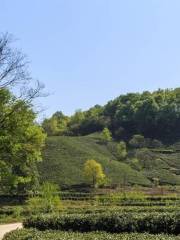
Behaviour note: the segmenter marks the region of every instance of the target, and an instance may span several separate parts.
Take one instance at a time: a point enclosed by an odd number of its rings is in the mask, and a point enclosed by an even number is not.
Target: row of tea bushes
[[[151,213],[144,214],[136,213],[138,214],[130,213],[121,213],[119,214],[111,213],[108,214],[80,214],[58,215],[46,215],[30,217],[24,221],[24,226],[27,228],[36,228],[40,230],[46,230],[53,229],[51,230],[74,231],[82,232],[99,231],[104,231],[113,233],[130,232],[141,232],[156,233],[180,234],[180,214],[170,213],[159,213],[155,214]]]
[[[134,214],[141,213],[148,213],[150,212],[155,214],[160,213],[173,213],[180,212],[180,206],[151,206],[147,207],[135,206],[125,206],[127,207],[119,206],[114,206],[112,207],[108,206],[105,208],[102,206],[92,205],[94,206],[86,206],[82,207],[78,206],[66,206],[59,211],[59,214],[104,214],[104,212],[109,213],[107,214],[112,214],[117,213],[115,214],[130,213]],[[31,212],[25,205],[21,207],[19,206],[11,206],[1,207],[0,210],[0,223],[7,223],[17,221],[22,221],[23,218],[32,214],[37,215],[36,211],[35,213]]]
[[[88,206],[84,207],[80,206],[69,206],[62,209],[62,212],[68,214],[82,214],[80,213],[88,214],[105,213],[103,212],[110,213],[125,213],[123,212],[130,213],[128,212],[135,213],[142,213],[140,212],[146,213],[151,212],[158,213],[173,213],[180,212],[180,206],[146,206],[148,207],[140,206],[106,206],[106,208],[104,208],[104,206],[91,205],[93,206]]]
[[[22,218],[24,213],[23,212],[23,207],[17,206],[8,206],[4,207],[1,207],[0,210],[0,224],[9,223],[19,221],[21,221]]]
[[[99,232],[83,233],[85,234],[79,233],[66,232],[54,231],[48,231],[42,232],[35,230],[17,230],[15,231],[10,233],[6,235],[3,239],[4,240],[56,240],[106,240],[179,240],[180,238],[179,237],[161,234],[162,235],[151,235],[146,233],[142,234],[137,233],[127,234],[128,233],[120,234],[112,234],[103,232]]]

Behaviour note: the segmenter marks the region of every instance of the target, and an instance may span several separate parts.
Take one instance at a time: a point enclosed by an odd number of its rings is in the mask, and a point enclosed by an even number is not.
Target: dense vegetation
[[[0,89],[0,100],[1,98],[0,107],[1,111],[0,116],[1,123],[0,136],[0,180],[1,192],[24,192],[29,189],[30,190],[36,185],[37,177],[37,171],[36,164],[41,158],[41,149],[43,145],[44,141],[44,135],[41,128],[34,122],[36,115],[33,111],[30,105],[21,100],[16,100],[14,96],[6,89]],[[3,122],[3,117],[5,119]]]
[[[97,105],[84,112],[79,110],[71,117],[66,116],[61,112],[57,112],[49,119],[45,119],[43,126],[48,135],[85,135],[96,132],[101,131],[106,127],[110,129],[115,139],[122,139],[126,140],[131,138],[134,134],[141,134],[146,138],[157,139],[166,142],[174,142],[178,139],[180,139],[180,89],[178,88],[173,90],[168,89],[164,90],[159,90],[151,93],[147,91],[142,93],[131,93],[119,96],[117,99],[108,102],[104,107]]]
[[[108,214],[85,214],[57,215],[59,216],[54,215],[50,216],[46,215],[42,216],[32,217],[25,220],[24,225],[27,228],[35,228],[41,230],[49,230],[74,231],[84,232],[95,231],[104,231],[114,233],[129,232],[146,232],[156,234],[161,233],[176,234],[176,235],[180,233],[179,222],[180,224],[180,215],[171,213],[158,213],[154,214],[148,213],[145,214],[141,213],[140,214],[136,213],[125,213],[121,214],[113,213]]]
[[[10,205],[6,202],[5,206],[0,207],[0,223],[21,221],[28,216],[33,215],[40,215],[45,213],[68,214],[92,214],[104,214],[105,208],[107,214],[113,214],[115,213],[120,215],[130,213],[130,214],[153,213],[154,215],[160,213],[178,213],[180,209],[180,199],[177,194],[159,195],[155,196],[147,195],[141,192],[135,192],[135,191],[123,193],[119,193],[103,194],[99,195],[90,193],[61,192],[61,202],[56,192],[50,193],[54,189],[47,189],[46,185],[44,185],[42,195],[39,197],[32,197],[26,201],[26,203],[19,205]]]
[[[43,232],[36,230],[21,230],[6,234],[8,235],[2,239],[5,240],[25,240],[29,239],[34,240],[48,240],[52,239],[57,240],[92,240],[96,239],[101,240],[111,240],[109,239],[118,240],[160,240],[158,239],[165,240],[177,240],[180,238],[179,237],[162,234],[158,235],[154,235],[143,233],[145,234],[134,233],[130,234],[124,233],[126,234],[111,234],[103,232],[83,233],[64,232],[54,231],[47,231]]]

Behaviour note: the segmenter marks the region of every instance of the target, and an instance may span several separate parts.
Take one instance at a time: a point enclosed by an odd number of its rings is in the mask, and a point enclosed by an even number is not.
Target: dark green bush
[[[36,228],[40,230],[44,230],[51,229],[55,230],[72,231],[86,232],[93,231],[104,231],[113,233],[128,232],[140,232],[157,233],[180,234],[180,214],[170,213],[159,213],[153,214],[127,213],[109,213],[107,214],[81,214],[59,215],[46,215],[31,217],[24,221],[24,226],[28,228]]]

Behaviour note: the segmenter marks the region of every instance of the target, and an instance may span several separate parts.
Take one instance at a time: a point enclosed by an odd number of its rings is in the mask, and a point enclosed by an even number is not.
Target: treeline
[[[152,93],[148,91],[141,93],[129,93],[125,95],[121,95],[117,98],[109,102],[104,106],[95,105],[95,106],[86,111],[77,110],[75,114],[69,117],[64,115],[62,112],[57,112],[50,118],[43,121],[42,125],[49,136],[56,135],[68,135],[72,136],[85,135],[100,131],[101,131],[106,127],[111,131],[113,138],[118,140],[120,139],[127,140],[131,139],[133,135],[138,134],[142,135],[146,138],[157,139],[166,142],[173,142],[180,138],[180,87],[175,89],[166,89],[164,90],[160,89]]]

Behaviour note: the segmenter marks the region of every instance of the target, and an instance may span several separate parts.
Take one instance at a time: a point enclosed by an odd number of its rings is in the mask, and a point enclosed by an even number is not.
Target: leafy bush
[[[24,226],[28,228],[36,228],[40,230],[45,230],[50,229],[57,230],[86,232],[93,231],[104,231],[113,233],[128,232],[143,232],[156,233],[180,234],[180,214],[170,213],[148,214],[118,213],[120,214],[112,213],[107,214],[81,214],[59,215],[45,215],[27,218],[24,222]]]
[[[37,196],[30,198],[27,202],[28,208],[30,213],[34,214],[39,213],[52,213],[56,211],[59,211],[62,207],[58,191],[58,187],[55,185],[47,182],[42,185],[41,190],[39,196]]]
[[[143,202],[144,204],[146,201],[146,195],[142,192],[137,192],[133,191],[135,192],[131,192],[115,193],[114,194],[98,196],[96,199],[100,204],[106,205],[111,204],[120,205],[127,204],[125,205]]]
[[[177,240],[180,238],[177,236],[178,237],[166,235],[152,235],[145,233],[141,234],[137,233],[127,234],[129,233],[119,234],[113,234],[102,232],[83,233],[79,233],[52,231],[48,231],[42,232],[35,230],[17,230],[8,234],[2,239],[5,240],[52,240],[50,239],[57,240],[92,240],[96,239],[101,240],[111,240],[109,239],[118,240]]]

